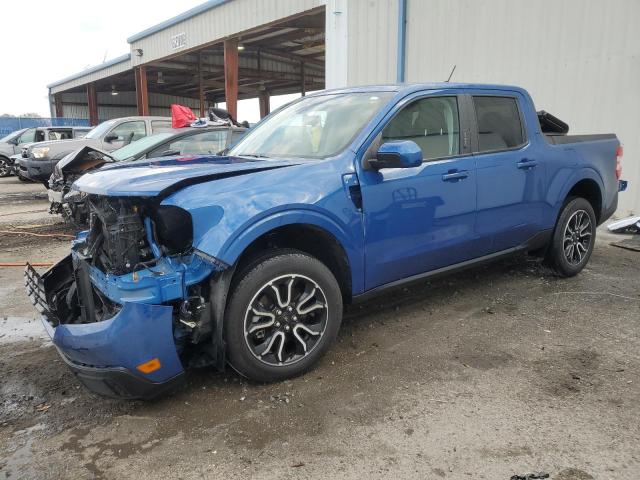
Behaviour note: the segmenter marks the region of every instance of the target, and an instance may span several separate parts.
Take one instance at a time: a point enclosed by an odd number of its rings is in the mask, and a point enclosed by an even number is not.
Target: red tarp
[[[176,129],[186,127],[192,123],[197,120],[197,118],[191,109],[187,107],[176,104],[171,104],[172,122],[172,128]]]

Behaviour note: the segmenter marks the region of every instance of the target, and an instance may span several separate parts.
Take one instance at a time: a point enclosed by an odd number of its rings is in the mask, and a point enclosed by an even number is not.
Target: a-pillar
[[[225,95],[226,109],[234,119],[237,119],[238,85],[238,43],[237,39],[224,40],[224,62],[225,84]]]
[[[149,116],[149,107],[148,94],[147,81],[146,66],[140,66],[135,69],[136,98],[137,105],[138,115],[143,116]]]
[[[260,117],[263,118],[270,113],[270,96],[268,91],[264,90],[259,93],[259,101]]]
[[[98,105],[97,94],[94,83],[89,83],[87,86],[87,96],[89,115],[89,120],[90,126],[94,126],[98,124],[99,121],[98,116]]]

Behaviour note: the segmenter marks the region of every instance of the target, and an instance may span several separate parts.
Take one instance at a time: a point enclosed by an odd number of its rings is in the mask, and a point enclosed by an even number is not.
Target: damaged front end
[[[187,365],[215,365],[222,368],[224,359],[221,337],[221,319],[211,304],[211,298],[215,298],[217,278],[224,275],[223,266],[196,254],[192,248],[192,229],[190,213],[177,207],[159,205],[152,200],[139,198],[119,198],[89,195],[86,199],[90,212],[90,229],[77,235],[72,245],[71,254],[40,276],[32,266],[27,266],[25,273],[27,293],[42,315],[44,325],[62,356],[71,369],[88,388],[102,395],[132,398],[147,398],[162,392],[181,378]]]
[[[57,163],[49,180],[48,198],[51,203],[49,213],[61,215],[67,221],[79,227],[84,228],[88,225],[89,217],[89,209],[85,200],[86,195],[72,189],[73,183],[87,172],[97,169],[108,163],[113,162],[113,157],[101,150],[86,146],[67,155]]]

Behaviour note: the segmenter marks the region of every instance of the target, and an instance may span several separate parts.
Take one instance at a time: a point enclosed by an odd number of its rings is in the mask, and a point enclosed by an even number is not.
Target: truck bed
[[[602,140],[612,140],[617,138],[615,134],[598,134],[576,135],[553,134],[549,133],[544,133],[545,137],[547,141],[551,144],[557,145],[566,144],[579,143]]]

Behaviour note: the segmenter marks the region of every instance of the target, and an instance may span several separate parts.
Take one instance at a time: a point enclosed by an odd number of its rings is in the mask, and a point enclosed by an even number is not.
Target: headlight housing
[[[47,147],[36,147],[31,150],[31,154],[34,158],[39,159],[41,159],[47,156],[51,148]]]
[[[152,217],[155,224],[155,231],[158,243],[169,251],[170,254],[184,253],[191,248],[193,240],[193,226],[191,214],[187,211],[179,207],[170,205],[160,205]]]

